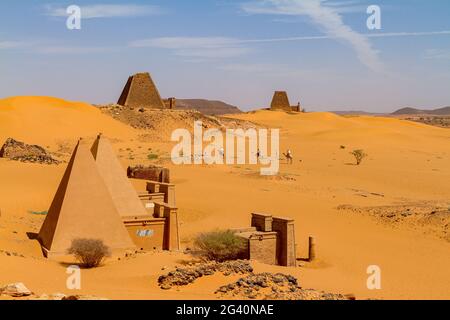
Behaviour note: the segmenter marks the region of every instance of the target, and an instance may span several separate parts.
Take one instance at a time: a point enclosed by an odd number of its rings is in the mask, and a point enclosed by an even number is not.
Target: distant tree
[[[355,157],[357,166],[358,165],[360,165],[362,161],[367,155],[362,149],[358,149],[353,151],[349,154],[351,154]]]

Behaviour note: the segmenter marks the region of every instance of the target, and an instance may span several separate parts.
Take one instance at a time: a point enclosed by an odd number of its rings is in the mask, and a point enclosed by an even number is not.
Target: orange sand
[[[261,177],[257,166],[174,166],[167,161],[176,188],[181,224],[182,247],[190,246],[190,241],[199,232],[222,228],[248,226],[251,212],[259,211],[295,218],[298,256],[306,256],[307,236],[312,235],[316,238],[318,260],[303,267],[287,268],[253,263],[256,270],[289,273],[298,277],[303,287],[339,293],[353,293],[359,298],[410,299],[450,299],[450,244],[441,239],[399,226],[383,226],[370,217],[345,214],[334,209],[339,205],[348,204],[366,206],[425,200],[450,201],[450,131],[402,120],[377,117],[343,117],[327,113],[289,114],[281,112],[259,111],[232,117],[253,121],[269,127],[281,129],[281,151],[291,148],[295,160],[293,166],[281,161],[280,174],[284,179]],[[120,261],[110,261],[101,268],[82,271],[82,292],[72,292],[66,289],[66,266],[43,259],[37,242],[28,239],[27,232],[37,232],[44,218],[28,212],[47,210],[66,165],[52,166],[28,164],[0,159],[0,286],[15,282],[23,282],[37,294],[52,293],[89,294],[110,298],[133,299],[211,299],[219,286],[232,282],[236,278],[217,275],[201,279],[188,287],[163,291],[157,285],[157,277],[165,272],[161,268],[170,268],[190,258],[182,253],[148,253]],[[115,121],[88,104],[67,102],[59,99],[40,97],[20,97],[0,100],[0,144],[9,137],[29,143],[35,143],[67,156],[79,136],[93,139],[99,131],[112,140],[124,166],[133,163],[149,164],[147,157],[149,147],[167,156],[174,143],[140,143],[139,136],[145,133]],[[366,268],[374,263],[382,269],[382,289],[373,291],[366,289]],[[354,161],[348,152],[354,149],[363,149],[370,155],[361,166],[352,165]],[[7,256],[1,250],[20,254],[26,257]],[[134,181],[135,187],[142,187],[142,181]],[[69,147],[69,151],[61,149],[62,144]],[[368,195],[361,198],[360,191]]]

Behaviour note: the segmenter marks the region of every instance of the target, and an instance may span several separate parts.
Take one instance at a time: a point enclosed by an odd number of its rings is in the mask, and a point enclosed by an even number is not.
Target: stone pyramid
[[[48,213],[39,233],[38,238],[47,257],[64,256],[74,239],[100,239],[113,251],[134,248],[134,245],[111,198],[110,194],[98,170],[97,166],[89,148],[84,142],[80,141],[76,147],[59,186]]]
[[[126,170],[123,168],[115,154],[109,140],[105,138],[100,134],[92,146],[91,151],[97,165],[98,170],[106,185],[109,191],[113,201],[119,213],[122,218],[128,217],[135,217],[147,215],[147,213],[135,190],[129,180],[126,174]]]
[[[136,108],[153,108],[164,109],[165,105],[149,73],[138,73],[129,77],[127,82],[119,99],[118,104],[124,106]]]
[[[274,94],[273,99],[271,105],[271,109],[274,110],[282,110],[291,111],[291,108],[289,100],[286,92],[284,91],[276,91]]]

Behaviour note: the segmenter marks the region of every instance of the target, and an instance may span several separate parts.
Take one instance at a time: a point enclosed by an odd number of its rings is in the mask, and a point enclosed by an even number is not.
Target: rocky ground
[[[198,278],[212,275],[218,271],[227,276],[239,274],[246,276],[237,281],[220,287],[214,292],[222,299],[254,299],[285,300],[347,300],[352,298],[337,294],[327,293],[309,289],[304,289],[298,284],[298,280],[292,276],[279,273],[266,273],[254,274],[249,261],[239,260],[220,263],[215,262],[205,263],[198,263],[185,268],[179,268],[159,277],[158,281],[161,289],[168,290],[178,286],[185,286],[191,284]]]
[[[404,119],[406,120],[423,123],[429,125],[445,128],[450,128],[450,116],[438,116],[428,115],[425,115],[421,116],[413,116],[405,117]]]
[[[22,283],[13,283],[0,288],[0,299],[12,299],[17,300],[21,299],[28,300],[105,300],[107,299],[88,295],[66,295],[61,293],[37,295],[30,290]]]
[[[30,145],[23,142],[18,141],[12,138],[8,138],[0,150],[0,158],[7,158],[16,161],[34,163],[47,164],[51,165],[60,163],[60,161],[53,158],[50,153],[40,146],[36,145]]]
[[[248,274],[254,271],[248,261],[237,260],[235,261],[231,261],[220,263],[215,262],[205,263],[201,263],[183,268],[177,268],[177,269],[159,277],[158,281],[161,288],[167,290],[175,286],[184,286],[193,283],[197,279],[201,277],[215,274],[216,272],[220,272],[227,276],[234,274]]]
[[[249,121],[228,118],[223,116],[216,116],[206,115],[194,110],[171,110],[167,109],[163,110],[159,109],[142,108],[138,109],[121,106],[116,104],[111,105],[97,106],[104,113],[120,121],[137,129],[153,130],[154,134],[147,134],[148,137],[155,141],[168,141],[173,130],[180,128],[187,129],[192,132],[194,121],[202,121],[203,125],[203,129],[216,128],[221,130],[230,129],[241,128],[245,130],[249,128],[258,128],[258,125]]]
[[[352,298],[339,294],[335,294],[322,292],[310,289],[303,289],[299,284],[297,279],[292,276],[279,273],[261,273],[257,274],[251,274],[233,283],[220,287],[216,292],[222,299],[233,298],[240,298],[264,300],[348,300]]]
[[[365,214],[369,215],[381,223],[393,226],[399,225],[404,226],[409,226],[409,228],[420,230],[427,234],[431,234],[450,242],[450,203],[443,203],[425,202],[399,204],[380,206],[359,207],[350,205],[341,205],[336,208],[340,211],[361,214]]]

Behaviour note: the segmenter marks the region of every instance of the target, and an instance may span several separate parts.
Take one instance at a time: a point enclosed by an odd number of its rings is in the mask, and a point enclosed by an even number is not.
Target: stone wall
[[[260,213],[253,213],[252,216],[251,226],[256,228],[257,231],[266,232],[271,232],[272,230],[272,222],[273,220],[272,215]]]
[[[171,98],[165,99],[163,101],[165,105],[166,108],[169,109],[176,109],[176,98],[172,97]]]
[[[145,166],[136,166],[134,167],[128,167],[127,174],[129,178],[147,180],[155,181],[165,183],[170,183],[170,171],[168,168],[153,166],[143,167]]]
[[[296,252],[295,237],[294,220],[289,218],[274,217],[273,220],[272,227],[273,231],[277,232],[278,236],[277,241],[277,256],[279,265],[288,266],[296,266]]]
[[[277,232],[258,232],[252,234],[249,238],[249,258],[263,263],[274,265],[278,264],[277,257]]]
[[[269,214],[259,213],[252,213],[251,227],[247,228],[235,229],[234,232],[239,236],[248,240],[248,258],[264,263],[285,266],[296,266],[296,252],[295,235],[294,220],[289,218],[275,217]]]
[[[143,218],[141,219],[129,220],[125,220],[124,223],[129,233],[131,238],[135,244],[138,249],[147,250],[164,250],[164,244],[165,230],[166,220],[162,218],[156,218],[148,217],[147,219]]]

